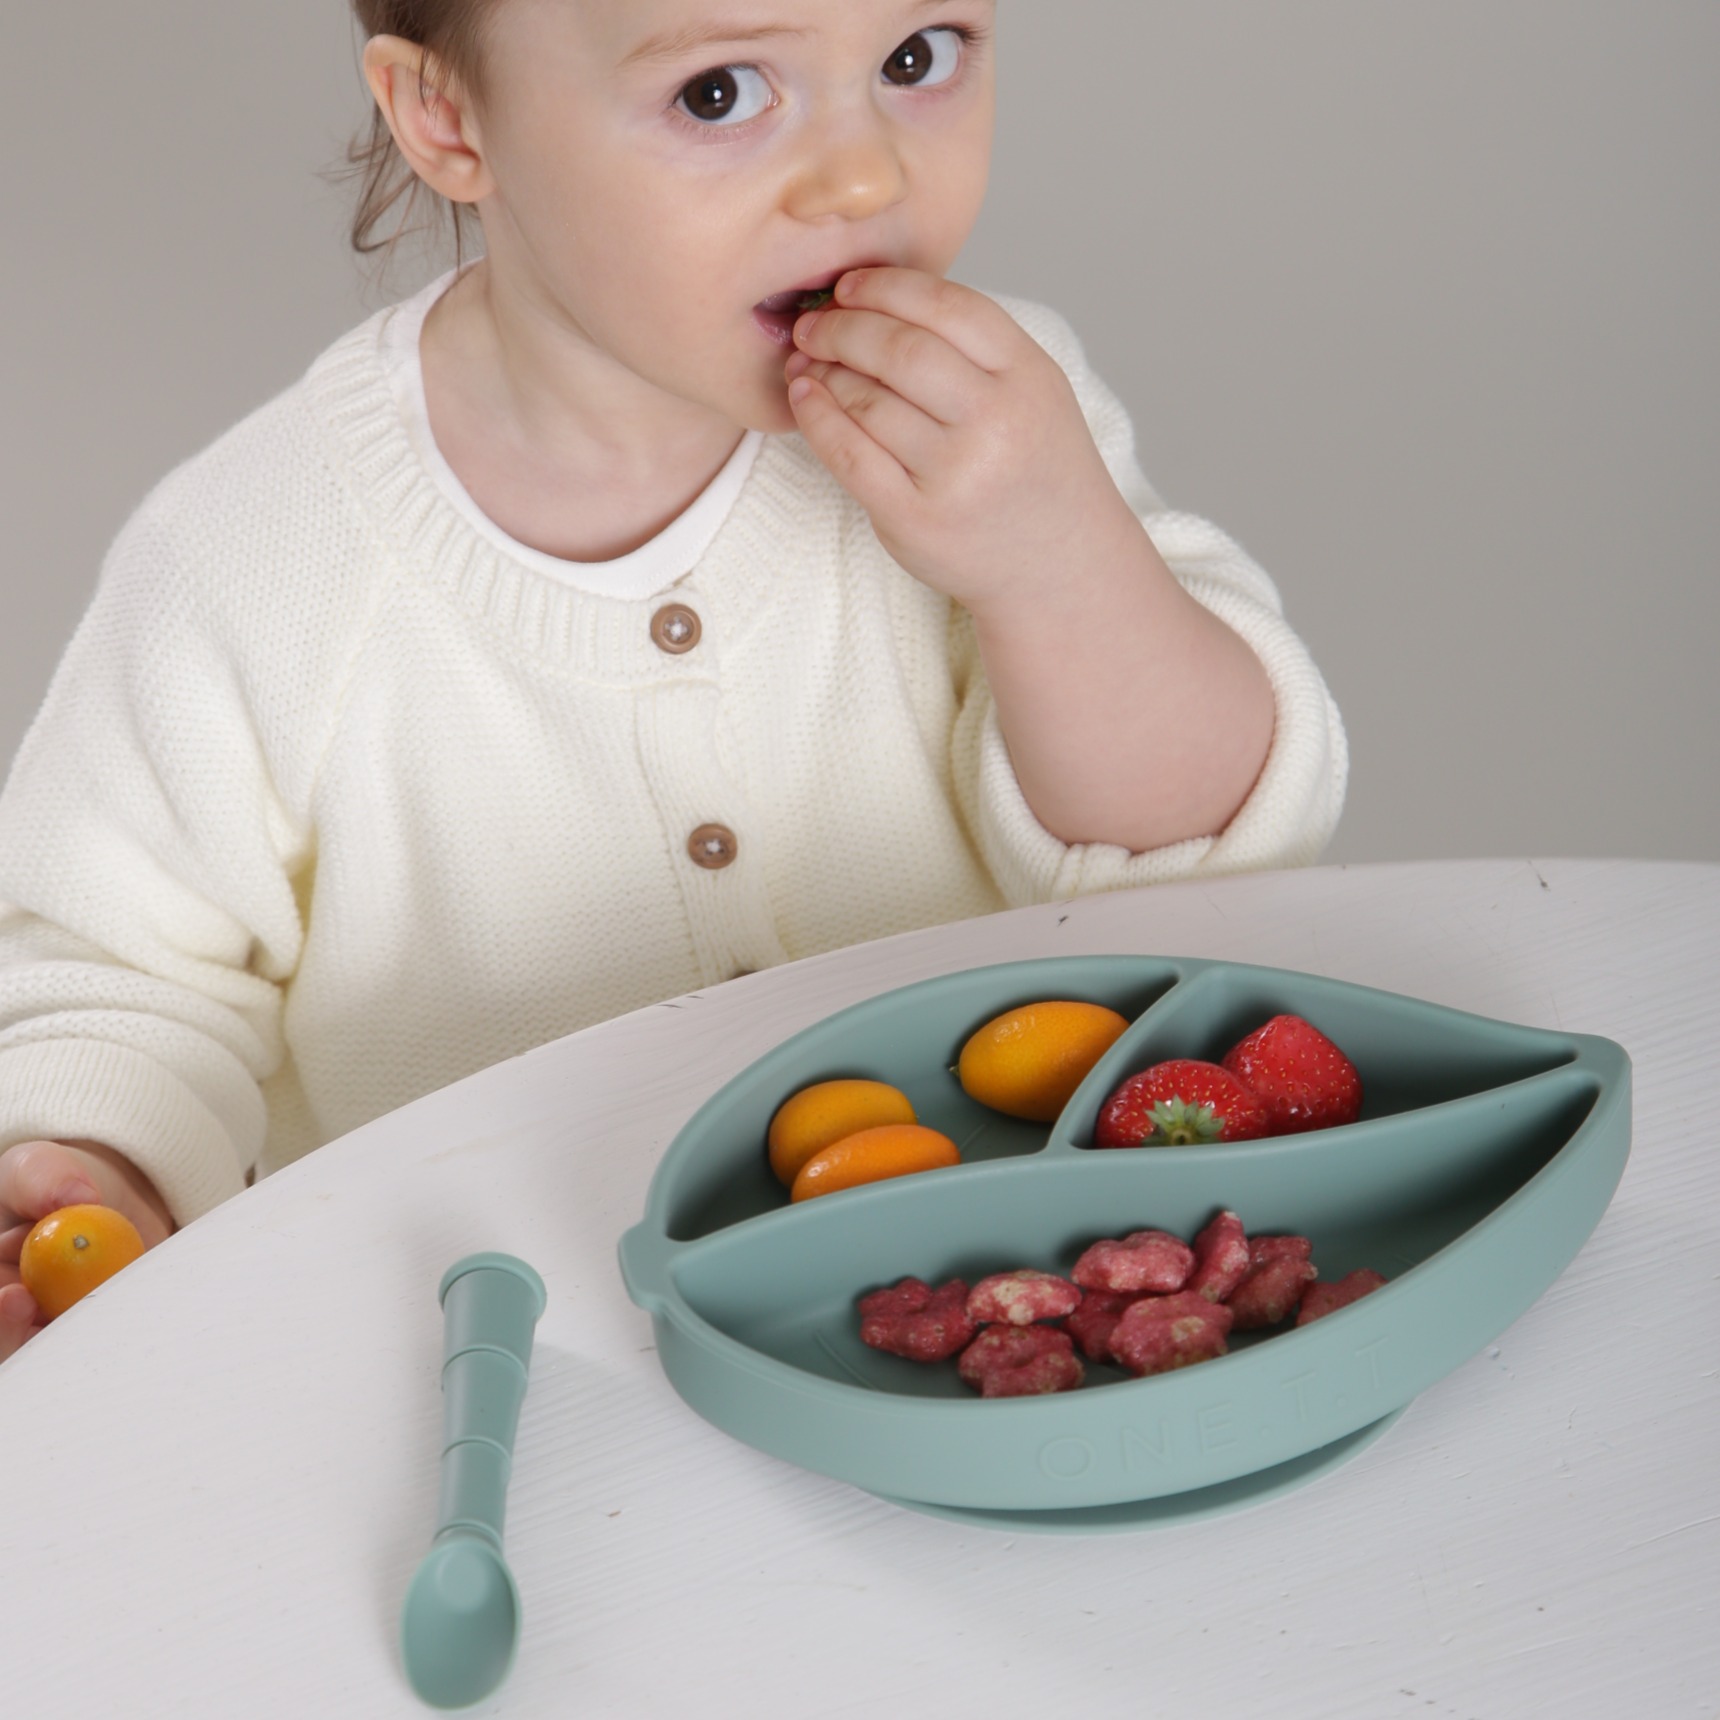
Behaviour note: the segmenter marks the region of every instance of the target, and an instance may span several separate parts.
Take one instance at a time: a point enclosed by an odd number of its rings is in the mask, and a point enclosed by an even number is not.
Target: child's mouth
[[[868,265],[852,264],[794,288],[770,295],[754,306],[752,313],[755,324],[779,346],[792,345],[794,325],[799,316],[832,300],[834,285],[849,269]]]
[[[753,322],[778,345],[792,345],[794,324],[801,314],[823,302],[828,302],[832,295],[829,286],[814,288],[802,287],[771,295],[753,307]]]

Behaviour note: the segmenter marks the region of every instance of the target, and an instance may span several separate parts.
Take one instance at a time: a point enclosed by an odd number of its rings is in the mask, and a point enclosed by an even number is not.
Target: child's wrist
[[[1120,515],[1096,519],[1079,540],[1069,542],[1038,576],[995,580],[965,601],[982,641],[1016,636],[1043,642],[1047,632],[1065,628],[1078,632],[1151,618],[1149,612],[1159,611],[1161,621],[1168,621],[1186,595],[1167,568],[1137,517],[1122,503]]]

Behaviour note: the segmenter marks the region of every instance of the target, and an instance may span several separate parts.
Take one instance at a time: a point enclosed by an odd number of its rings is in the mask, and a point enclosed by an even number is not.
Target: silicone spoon
[[[448,1710],[477,1702],[497,1689],[511,1669],[520,1631],[520,1600],[502,1553],[502,1525],[518,1415],[526,1389],[534,1329],[547,1301],[543,1280],[527,1263],[506,1254],[482,1253],[464,1257],[446,1271],[438,1291],[445,1318],[441,1491],[436,1534],[406,1593],[402,1619],[402,1651],[407,1676],[416,1694],[430,1706]]]

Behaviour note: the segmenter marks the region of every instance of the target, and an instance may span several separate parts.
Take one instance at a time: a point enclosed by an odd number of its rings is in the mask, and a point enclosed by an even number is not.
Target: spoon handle
[[[525,1262],[503,1253],[477,1253],[459,1260],[445,1272],[438,1292],[445,1319],[441,1484],[436,1541],[452,1533],[478,1534],[501,1552],[505,1502],[519,1412],[526,1389],[535,1326],[547,1302],[541,1277]]]

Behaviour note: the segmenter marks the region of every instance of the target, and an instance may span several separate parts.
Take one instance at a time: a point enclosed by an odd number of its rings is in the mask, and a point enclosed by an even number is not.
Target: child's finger
[[[1001,306],[977,290],[924,271],[891,266],[851,270],[835,284],[835,302],[839,307],[877,311],[933,332],[976,367],[994,374],[1007,368],[1019,351],[1024,332]]]
[[[80,1158],[58,1142],[34,1141],[17,1144],[0,1154],[0,1226],[21,1220],[31,1223],[64,1206],[103,1200],[100,1189]]]
[[[15,1268],[21,1257],[23,1243],[33,1225],[28,1221],[23,1221],[0,1232],[0,1286],[16,1280],[16,1274],[7,1275],[7,1267]]]
[[[841,364],[853,371],[877,380],[941,425],[956,425],[977,411],[988,377],[937,333],[896,318],[870,312],[831,308],[800,318],[795,327],[796,349],[816,360]]]
[[[0,1361],[10,1356],[41,1327],[40,1310],[29,1292],[17,1284],[0,1285]]]
[[[875,379],[852,371],[843,366],[818,363],[806,371],[825,387],[846,416],[900,463],[914,477],[922,481],[929,475],[941,450],[947,445],[948,430]]]
[[[799,428],[813,450],[844,488],[871,512],[901,506],[911,499],[914,484],[900,463],[845,414],[827,388],[810,375],[802,375],[789,384],[789,401]]]

